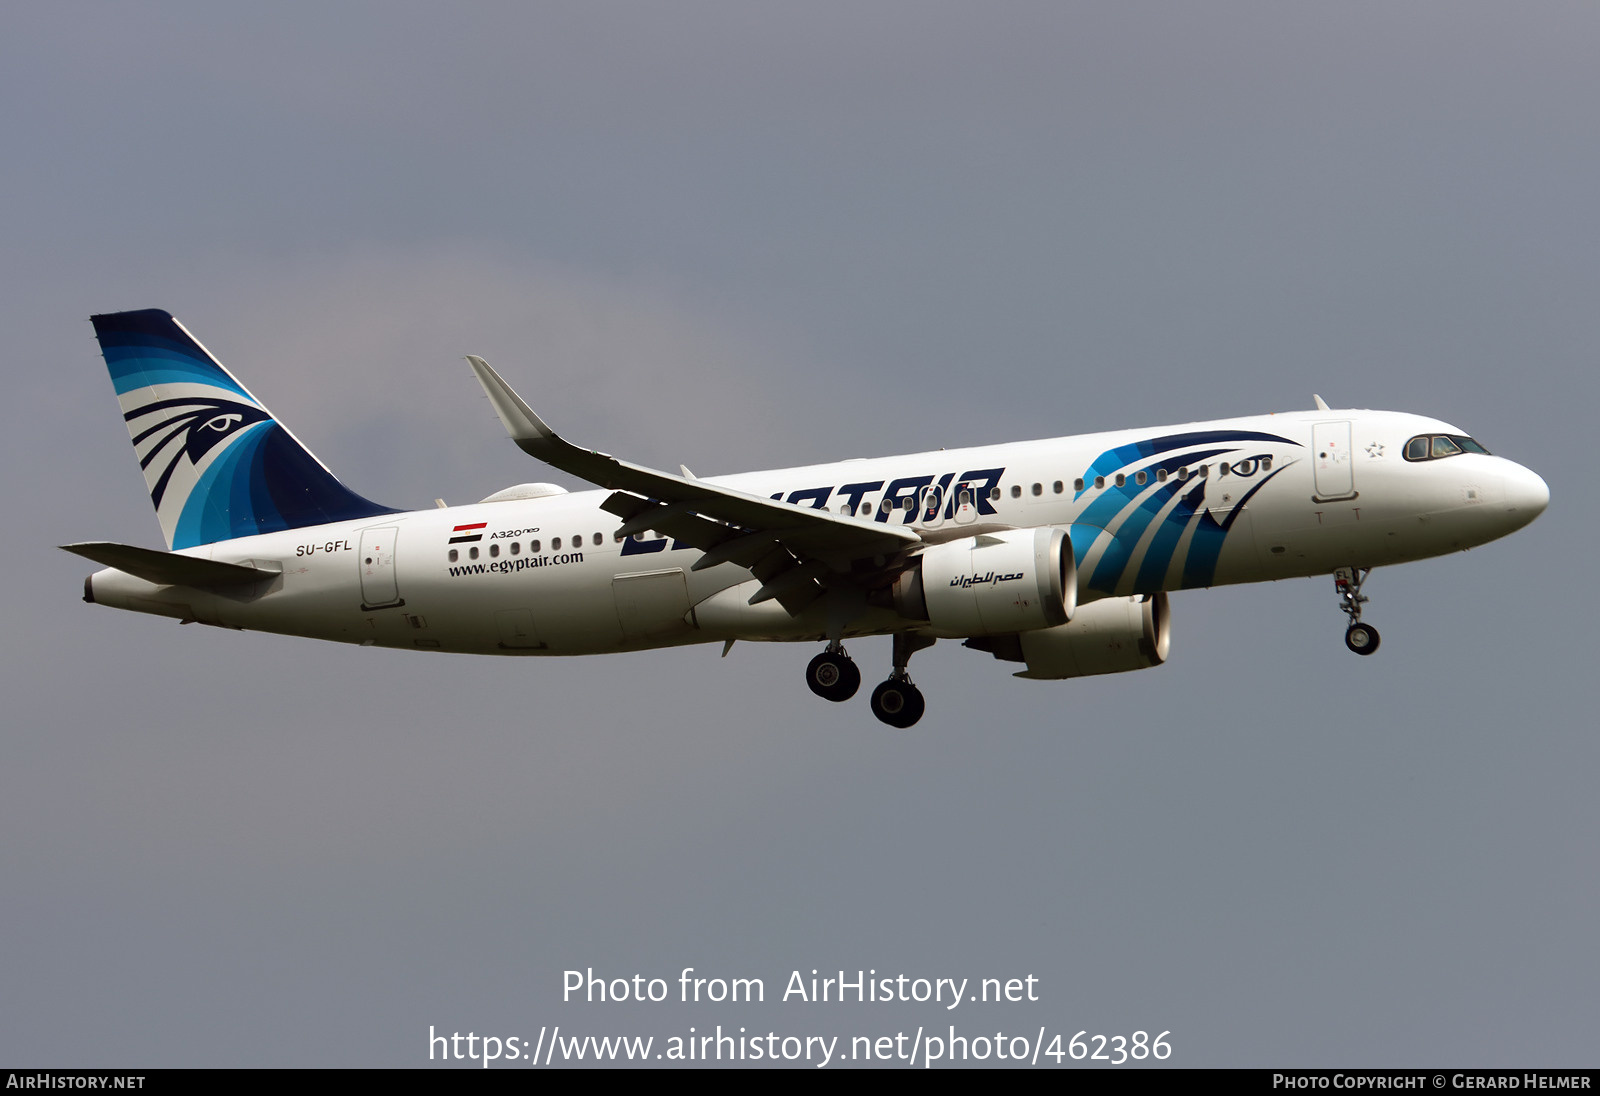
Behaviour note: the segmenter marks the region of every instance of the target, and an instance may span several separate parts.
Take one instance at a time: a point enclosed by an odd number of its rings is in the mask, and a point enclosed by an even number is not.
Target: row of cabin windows
[[[882,513],[887,514],[898,508],[908,513],[917,510],[920,504],[919,496],[909,496],[901,499],[898,504],[886,497],[878,503],[876,508]],[[870,515],[876,507],[871,503],[863,502],[854,511],[849,503],[840,504],[837,513],[848,516],[855,514],[862,516]],[[970,490],[964,488],[957,492],[957,504],[964,507],[971,504],[972,498]],[[998,487],[991,492],[991,498],[998,499],[1000,496]]]
[[[1230,474],[1249,475],[1258,470],[1269,471],[1272,463],[1270,456],[1256,460],[1245,460],[1232,463],[1223,462],[1218,465],[1218,475],[1225,476]],[[1180,467],[1175,474],[1181,482],[1193,476],[1204,478],[1209,475],[1209,465],[1201,465],[1193,471],[1186,467]],[[916,496],[901,499],[900,508],[910,514],[921,504]],[[1140,470],[1132,477],[1136,486],[1146,486],[1152,479],[1151,474]],[[964,488],[958,492],[957,505],[963,507],[971,503],[970,492]],[[884,498],[878,506],[886,515],[896,508],[892,499]],[[1154,482],[1165,483],[1170,478],[1166,469],[1157,469],[1153,476]],[[1045,493],[1042,481],[1031,484],[1031,494],[1039,498]],[[1059,495],[1065,492],[1064,481],[1056,480],[1051,485],[1051,493]],[[500,543],[491,543],[488,547],[489,558],[497,558],[500,554]],[[516,557],[521,551],[520,541],[509,541],[509,554]],[[1020,499],[1023,493],[1023,486],[1015,483],[1010,490],[1011,498]],[[1113,479],[1117,488],[1125,487],[1128,476],[1119,472]],[[584,545],[584,535],[571,537],[570,546],[576,550]],[[990,501],[1000,501],[1003,490],[998,486],[991,489],[989,495]],[[541,552],[541,540],[535,539],[529,542],[528,552],[535,553]],[[1106,488],[1106,476],[1096,476],[1093,485],[1096,490]],[[561,551],[563,538],[557,537],[551,540],[551,551]],[[592,542],[597,548],[604,543],[604,534],[592,533]],[[478,547],[468,548],[467,559],[476,561],[480,554]],[[1085,489],[1085,479],[1077,478],[1073,485],[1074,491],[1081,492]],[[460,561],[458,549],[449,549],[448,560],[453,563]],[[859,513],[864,516],[871,513],[873,506],[869,503],[861,503]],[[843,515],[851,514],[850,504],[841,504],[838,512]],[[619,542],[625,538],[619,532],[613,538]],[[635,539],[644,540],[646,534],[635,534]],[[1412,456],[1408,448],[1407,459],[1420,459]],[[1485,451],[1479,445],[1476,451]]]
[[[1217,466],[1219,476],[1238,475],[1253,475],[1257,470],[1270,471],[1272,464],[1270,456],[1233,462],[1221,462]],[[1131,477],[1135,485],[1142,487],[1151,482],[1166,483],[1170,476],[1166,469],[1157,469],[1153,475],[1145,471],[1138,471]],[[1202,464],[1193,469],[1181,467],[1176,471],[1177,480],[1184,481],[1193,476],[1204,478],[1210,475],[1210,466]],[[1031,494],[1035,497],[1043,496],[1045,490],[1044,483],[1036,482],[1031,485]],[[1126,474],[1118,473],[1112,478],[1115,486],[1120,488],[1125,486],[1129,478]],[[1014,483],[1009,492],[1014,500],[1023,496],[1023,485]],[[1105,489],[1107,481],[1106,476],[1096,476],[1093,481],[1094,489]],[[1075,492],[1085,491],[1086,479],[1079,478],[1074,481],[1073,488]],[[1053,494],[1062,494],[1064,489],[1063,481],[1056,481],[1050,486]],[[997,487],[991,490],[990,497],[993,502],[1001,499],[1001,489]]]
[[[1254,474],[1257,470],[1270,471],[1272,464],[1270,456],[1230,463],[1222,462],[1217,465],[1219,476]],[[1165,483],[1170,478],[1167,469],[1157,469],[1153,475],[1144,471],[1136,472],[1132,478],[1136,485],[1144,486],[1150,482]],[[1194,471],[1185,466],[1178,469],[1176,475],[1181,482],[1193,476],[1206,477],[1210,475],[1210,465],[1200,465]],[[914,496],[902,499],[898,507],[908,513],[916,510],[920,504],[918,498]],[[884,498],[877,508],[885,515],[897,508],[892,499]],[[965,488],[958,493],[957,506],[965,506],[971,503],[970,494]],[[1042,497],[1045,493],[1045,486],[1041,481],[1031,484],[1031,496]],[[1056,480],[1050,486],[1051,493],[1058,495],[1065,493],[1065,481]],[[1014,484],[1009,491],[1013,500],[1022,498],[1024,489],[1021,484]],[[989,498],[992,502],[1002,499],[1002,489],[998,486],[990,489]],[[861,503],[857,512],[864,517],[873,511],[872,503]],[[1124,487],[1128,477],[1120,472],[1114,478],[1115,487]],[[1082,492],[1085,488],[1085,479],[1077,478],[1073,485],[1074,492]],[[1094,488],[1103,489],[1106,485],[1106,476],[1097,476],[1094,480]],[[853,512],[850,504],[841,504],[837,512],[844,516]]]
[[[519,556],[522,550],[521,542],[513,540],[508,542],[508,555]],[[570,538],[570,548],[574,550],[580,549],[584,546],[585,536],[580,534]],[[501,543],[495,542],[488,545],[488,558],[498,558],[501,553]],[[540,553],[542,542],[538,539],[529,540],[527,551],[531,553]],[[550,551],[562,551],[563,538],[556,537],[550,541]],[[480,549],[476,546],[467,549],[467,559],[476,560],[480,558]],[[604,534],[596,532],[591,536],[592,544],[597,547],[604,543]],[[458,562],[460,558],[459,550],[453,548],[448,551],[448,561],[452,563]]]

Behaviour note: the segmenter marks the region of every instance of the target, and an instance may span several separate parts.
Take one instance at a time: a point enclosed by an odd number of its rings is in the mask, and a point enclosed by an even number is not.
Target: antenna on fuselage
[[[1313,397],[1316,405],[1316,409],[1323,411],[1328,411],[1332,409],[1329,406],[1320,395],[1314,393]]]

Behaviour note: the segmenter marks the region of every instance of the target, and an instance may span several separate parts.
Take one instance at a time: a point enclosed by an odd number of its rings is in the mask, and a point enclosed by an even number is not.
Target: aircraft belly
[[[688,631],[691,627],[687,618],[691,603],[683,568],[668,568],[639,573],[614,575],[611,584],[615,611],[623,640],[632,643]]]
[[[507,574],[487,573],[441,579],[439,616],[444,632],[442,638],[452,649],[470,649],[503,654],[576,654],[616,649],[623,639],[616,613],[602,610],[609,597],[609,575],[599,574],[600,568],[581,565],[543,568]]]
[[[1382,566],[1449,551],[1428,528],[1429,521],[1373,491],[1361,498],[1331,502],[1305,501],[1291,511],[1276,513],[1274,521],[1258,523],[1255,537],[1262,563],[1262,577],[1271,579],[1325,573],[1344,566]]]

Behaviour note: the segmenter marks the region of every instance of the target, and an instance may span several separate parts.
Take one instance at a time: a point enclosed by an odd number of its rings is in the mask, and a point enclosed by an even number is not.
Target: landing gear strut
[[[1339,568],[1335,573],[1336,588],[1341,601],[1341,610],[1349,617],[1350,623],[1345,634],[1345,642],[1348,649],[1359,655],[1370,655],[1378,649],[1380,638],[1378,631],[1370,625],[1361,623],[1362,607],[1369,599],[1360,592],[1362,587],[1372,568]]]
[[[824,652],[816,656],[808,665],[806,678],[809,688],[817,695],[832,702],[843,702],[854,696],[858,690],[861,682],[860,670],[838,642],[832,642]]]
[[[923,716],[926,706],[923,694],[910,680],[906,667],[910,657],[917,650],[930,646],[936,641],[932,638],[909,633],[896,633],[893,638],[893,655],[894,667],[889,678],[876,687],[871,698],[871,707],[874,715],[881,721],[891,726],[903,729],[913,725]]]

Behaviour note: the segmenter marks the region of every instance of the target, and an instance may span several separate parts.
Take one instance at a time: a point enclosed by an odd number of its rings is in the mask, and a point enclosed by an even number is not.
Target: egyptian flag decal
[[[481,530],[486,527],[486,521],[473,524],[459,525],[454,527],[452,536],[448,543],[453,545],[457,544],[481,541],[483,537]]]

